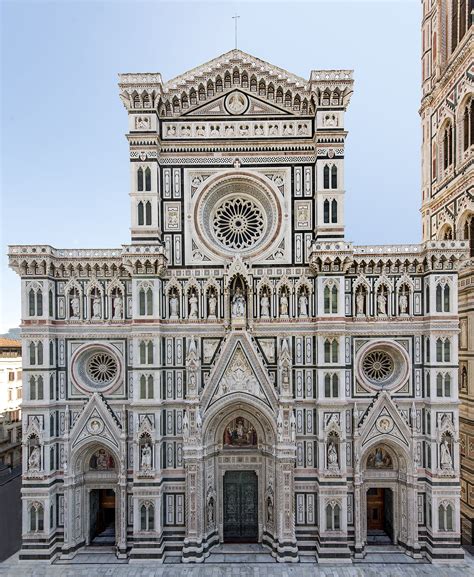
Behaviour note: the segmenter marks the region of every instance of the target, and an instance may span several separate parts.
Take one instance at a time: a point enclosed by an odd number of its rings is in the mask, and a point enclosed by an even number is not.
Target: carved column
[[[296,443],[291,431],[291,417],[294,409],[286,407],[283,411],[283,426],[279,436],[276,458],[276,508],[278,512],[276,522],[276,542],[277,561],[282,562],[298,562],[298,549],[296,540],[295,527],[294,486],[294,470],[296,463]]]
[[[64,540],[61,558],[72,558],[72,552],[74,544],[73,540],[74,530],[74,503],[73,480],[70,476],[65,476],[63,488],[64,490]]]
[[[203,496],[203,461],[202,450],[193,443],[185,443],[183,449],[185,462],[186,482],[186,534],[182,554],[182,562],[202,562],[204,559],[204,541],[203,537],[204,529],[204,516],[205,506]]]

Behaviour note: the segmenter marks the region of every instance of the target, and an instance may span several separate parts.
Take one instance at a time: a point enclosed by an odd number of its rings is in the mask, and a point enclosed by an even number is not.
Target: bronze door
[[[258,483],[256,474],[252,471],[230,471],[225,473],[224,480],[224,542],[257,542],[258,538]]]
[[[385,490],[382,488],[373,488],[368,490],[367,495],[367,531],[384,530],[384,496]]]

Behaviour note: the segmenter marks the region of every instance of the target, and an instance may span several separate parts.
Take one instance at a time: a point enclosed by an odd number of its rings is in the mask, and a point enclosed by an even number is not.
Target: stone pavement
[[[197,565],[146,563],[121,564],[99,563],[68,565],[52,565],[45,563],[18,562],[17,555],[0,564],[0,577],[474,577],[474,557],[466,552],[466,559],[460,563],[435,565],[424,563],[365,563],[338,565],[324,565],[312,563],[287,564],[271,563],[209,563]]]

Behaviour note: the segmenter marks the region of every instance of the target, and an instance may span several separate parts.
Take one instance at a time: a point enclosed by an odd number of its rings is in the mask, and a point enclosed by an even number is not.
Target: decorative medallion
[[[247,96],[241,92],[235,91],[227,96],[225,102],[225,106],[229,113],[235,115],[240,115],[244,113],[248,107],[249,102]]]
[[[384,415],[380,417],[379,417],[376,422],[376,427],[379,432],[384,433],[390,433],[392,430],[394,426],[393,420],[388,415]]]
[[[93,435],[97,435],[101,434],[104,428],[104,424],[100,419],[96,418],[92,418],[87,424],[87,429],[89,433]]]

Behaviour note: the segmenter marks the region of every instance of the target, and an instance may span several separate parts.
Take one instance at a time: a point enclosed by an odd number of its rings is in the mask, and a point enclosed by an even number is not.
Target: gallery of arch
[[[183,562],[201,562],[218,543],[262,543],[279,562],[295,562],[310,554],[320,562],[363,558],[369,544],[394,543],[409,556],[438,560],[462,558],[458,378],[458,280],[469,258],[469,242],[463,234],[438,235],[448,220],[431,225],[424,215],[425,239],[420,245],[354,246],[344,235],[345,114],[353,92],[352,70],[312,70],[305,79],[236,49],[166,82],[156,73],[120,74],[119,92],[127,113],[131,188],[131,241],[117,249],[57,249],[47,245],[9,247],[10,266],[21,276],[23,354],[25,361],[23,520],[22,559],[71,559],[84,547],[107,542],[121,558],[162,560],[175,556]],[[470,217],[467,205],[458,215],[462,230]]]

